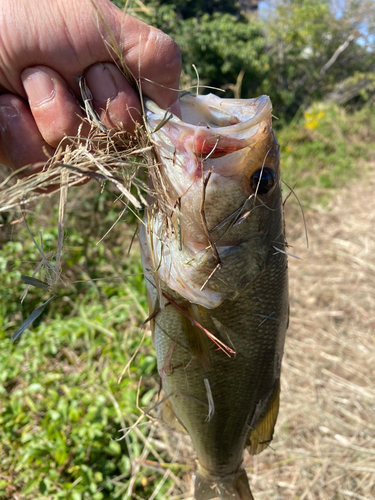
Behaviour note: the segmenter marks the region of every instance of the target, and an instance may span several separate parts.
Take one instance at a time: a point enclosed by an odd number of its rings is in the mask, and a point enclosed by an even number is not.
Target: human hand
[[[136,92],[112,61],[103,39],[108,40],[108,34],[100,22],[91,0],[1,0],[0,11],[0,161],[15,170],[25,165],[46,161],[45,150],[51,155],[64,136],[75,136],[81,123],[82,110],[76,100],[80,95],[77,77],[83,75],[93,95],[93,105],[105,125],[111,127],[119,126],[128,131],[132,131],[135,120],[141,122],[141,105]],[[125,62],[136,78],[141,77],[142,92],[164,108],[172,106],[171,110],[178,113],[177,92],[169,89],[177,89],[181,66],[179,50],[170,37],[158,30],[124,13],[108,0],[95,0],[117,42],[123,49]]]

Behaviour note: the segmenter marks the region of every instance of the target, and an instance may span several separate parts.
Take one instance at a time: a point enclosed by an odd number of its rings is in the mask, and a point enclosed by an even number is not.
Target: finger
[[[94,10],[98,9],[100,36],[106,43],[96,47],[100,52],[96,52],[97,61],[108,61],[108,45],[110,46],[114,37],[118,46],[123,52],[123,60],[136,79],[140,81],[142,92],[153,100],[162,108],[166,109],[175,103],[178,98],[179,81],[181,70],[181,55],[177,44],[172,38],[160,30],[149,25],[123,12],[112,3],[107,0],[100,0],[95,3]],[[107,52],[107,56],[102,60],[102,49]]]
[[[125,61],[135,77],[140,79],[142,93],[149,97],[159,105],[162,109],[166,109],[176,103],[178,97],[179,81],[181,70],[181,57],[179,49],[176,43],[167,35],[161,31],[155,28],[142,23],[137,26],[137,30],[134,29],[134,20],[129,16],[124,23],[129,23],[129,31],[123,30],[126,34],[125,55]],[[133,29],[131,29],[133,22]]]
[[[85,73],[86,82],[93,96],[93,104],[103,123],[110,128],[119,128],[131,132],[133,131],[135,122],[141,123],[142,119],[141,108],[139,99],[134,89],[116,66],[114,63],[97,63],[90,67]]]
[[[64,79],[57,72],[50,68],[45,66],[37,66],[25,69],[21,75],[22,82],[30,105],[31,112],[42,137],[51,146],[56,148],[64,137],[75,137],[78,133],[79,128],[82,127],[81,109],[75,98],[69,89]],[[87,134],[87,125],[85,131]]]
[[[0,96],[0,140],[4,163],[9,166],[15,171],[26,165],[47,161],[48,155],[52,156],[54,149],[47,144],[43,139],[27,104],[21,99],[13,95],[7,94]]]
[[[143,93],[152,99],[162,108],[170,107],[177,99],[177,90],[181,66],[181,59],[177,45],[170,37],[158,30],[124,13],[108,0],[79,0],[55,0],[51,2],[17,2],[7,0],[5,13],[10,12],[9,22],[2,23],[1,46],[5,46],[4,55],[0,67],[0,89],[25,97],[25,92],[19,76],[25,67],[35,67],[40,65],[53,69],[63,77],[69,88],[79,97],[77,77],[82,75],[85,69],[98,62],[107,62],[111,60],[108,49],[114,40],[122,52],[122,57],[136,79],[140,79]],[[11,19],[27,20],[26,26],[22,22],[14,24]]]

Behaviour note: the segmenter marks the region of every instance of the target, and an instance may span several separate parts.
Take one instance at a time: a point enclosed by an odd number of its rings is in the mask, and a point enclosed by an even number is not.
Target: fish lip
[[[240,134],[257,125],[263,121],[271,114],[272,106],[270,99],[267,95],[263,95],[258,98],[243,100],[222,99],[212,94],[195,96],[193,93],[183,94],[180,100],[182,119],[170,112],[167,120],[173,122],[179,127],[183,127],[189,130],[194,134],[197,128],[204,129],[208,128],[219,131],[221,136],[231,136]],[[214,119],[207,121],[202,120],[198,123],[190,123],[183,118],[186,113],[185,107],[191,107],[196,112],[198,107],[203,107],[208,105],[204,102],[211,100],[217,104],[209,106],[210,110],[214,108],[219,112],[220,108],[227,108],[229,112],[225,114],[238,120],[237,123],[226,126],[221,126],[214,122]],[[169,110],[163,110],[154,102],[150,99],[146,99],[144,103],[146,110],[146,119],[151,113],[161,120],[165,117]],[[244,113],[243,119],[239,119],[236,107],[244,109],[244,102],[248,109],[248,113]],[[214,111],[210,111],[212,118],[214,115]]]

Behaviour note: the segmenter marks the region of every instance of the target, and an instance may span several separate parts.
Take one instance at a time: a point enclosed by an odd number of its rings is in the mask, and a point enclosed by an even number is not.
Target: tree
[[[236,15],[232,13],[216,11],[212,15],[208,12],[202,13],[203,7],[209,4],[213,6],[213,2],[186,2],[191,8],[189,17],[183,18],[179,6],[179,0],[177,0],[176,7],[169,2],[173,0],[163,0],[157,3],[147,3],[147,6],[154,6],[153,15],[145,19],[173,37],[180,46],[182,57],[185,80],[192,81],[197,77],[193,65],[198,69],[200,83],[215,87],[228,88],[237,81],[239,75],[243,74],[242,95],[254,95],[260,91],[260,86],[264,77],[268,70],[268,56],[265,51],[265,39],[262,26],[254,15],[251,19],[237,11]],[[229,4],[229,12],[235,12],[236,2],[224,1],[216,2],[222,10]],[[229,91],[228,96],[233,95]]]
[[[375,0],[340,0],[338,9],[328,0],[270,0],[266,11],[262,10],[262,18],[247,9],[254,0],[192,0],[185,2],[181,0],[145,0],[146,13],[140,14],[144,20],[156,26],[173,37],[180,46],[183,61],[184,77],[183,82],[193,82],[196,77],[194,64],[199,72],[200,83],[229,90],[227,97],[235,94],[244,98],[254,97],[263,93],[270,95],[278,116],[292,117],[301,106],[307,107],[311,102],[333,96],[342,103],[347,98],[361,102],[374,94],[375,49]],[[345,90],[345,97],[341,96]]]
[[[357,2],[353,2],[344,10],[337,12],[333,11],[329,0],[278,0],[269,10],[264,26],[267,39],[267,50],[270,60],[270,70],[263,84],[263,90],[273,96],[273,100],[284,115],[293,115],[301,105],[307,105],[313,100],[323,100],[328,93],[332,92],[336,85],[357,72],[367,73],[374,70],[374,43],[366,45],[360,42],[363,31],[363,20],[356,9]]]
[[[189,0],[185,1],[181,0],[161,0],[159,5],[171,5],[178,18],[187,19],[194,17],[199,17],[205,14],[223,13],[236,14],[239,12],[239,7],[236,1],[232,0]]]

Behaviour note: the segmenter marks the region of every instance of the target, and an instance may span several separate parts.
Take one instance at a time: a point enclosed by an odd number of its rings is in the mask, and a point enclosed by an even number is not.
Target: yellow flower
[[[305,127],[305,128],[309,129],[313,129],[317,128],[318,124],[318,121],[315,119],[311,119],[310,121],[306,122]]]
[[[319,111],[315,110],[311,110],[304,113],[305,123],[305,128],[309,129],[313,129],[317,128],[318,125],[320,120],[324,117],[325,113],[323,111],[319,110]]]

